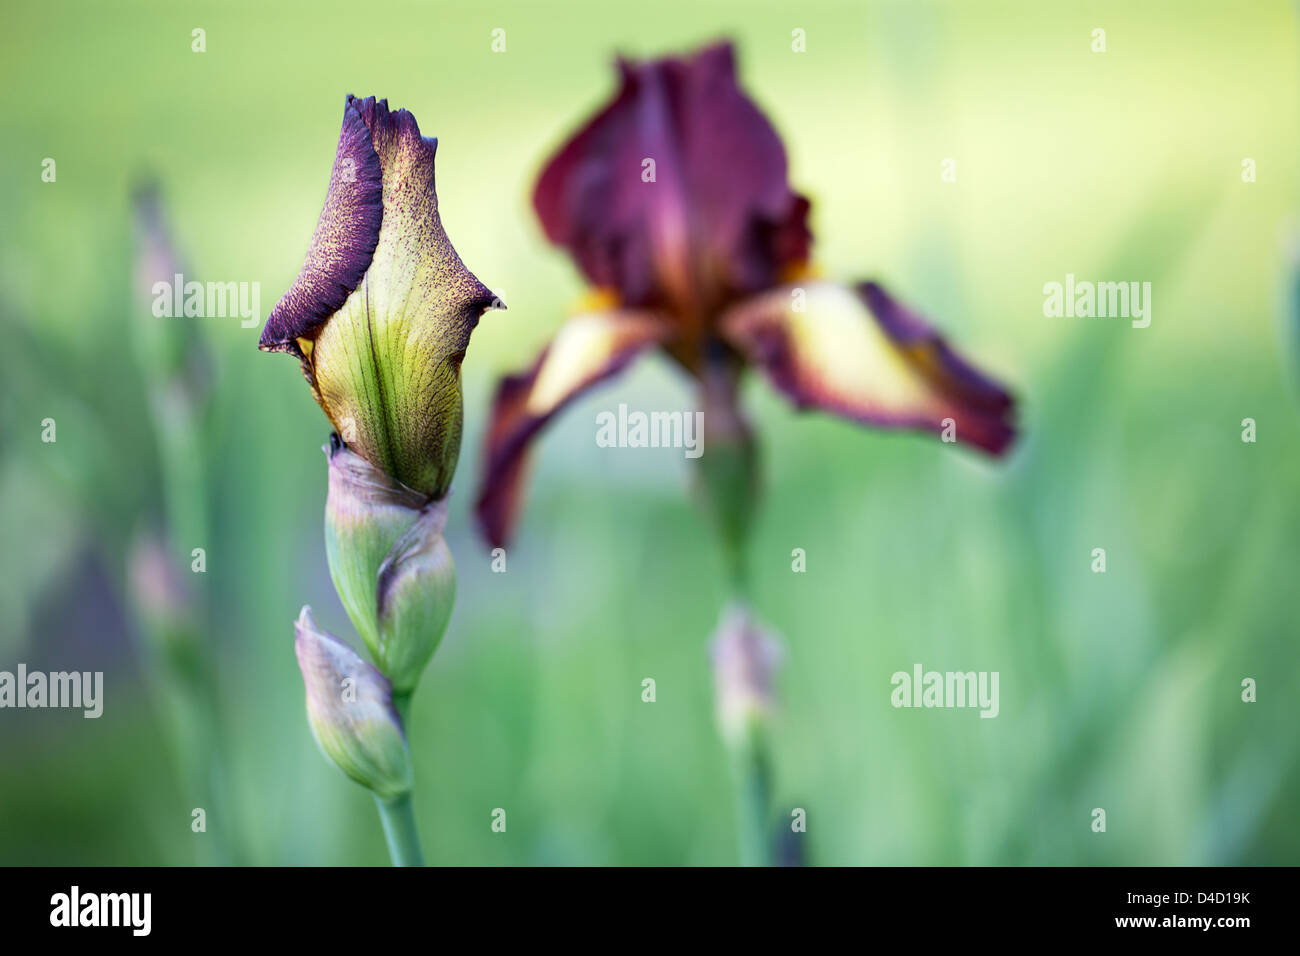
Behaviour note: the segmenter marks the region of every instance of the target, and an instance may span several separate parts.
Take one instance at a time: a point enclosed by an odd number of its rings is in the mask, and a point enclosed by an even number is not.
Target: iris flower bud
[[[443,537],[446,514],[446,499],[430,500],[395,481],[333,436],[327,450],[330,478],[325,521],[327,557],[335,587],[354,624],[382,672],[388,676],[397,695],[410,694],[444,634],[454,604],[456,577],[451,553]]]
[[[440,501],[427,505],[385,558],[379,570],[376,593],[380,665],[391,678],[396,693],[410,694],[445,633],[453,607],[456,590],[456,573],[452,555],[442,533],[446,520],[446,504]]]
[[[781,650],[775,639],[758,626],[750,609],[741,603],[735,603],[726,609],[713,639],[711,650],[714,670],[716,715],[723,738],[733,747],[748,747],[753,732],[767,722],[776,707],[774,677],[781,660]]]
[[[287,352],[298,357],[314,396],[345,442],[369,462],[409,488],[438,499],[447,492],[459,453],[463,414],[459,371],[472,331],[485,309],[500,303],[462,263],[441,225],[434,183],[436,139],[422,137],[414,116],[406,110],[390,111],[385,100],[348,98],[324,207],[300,274],[270,314],[259,343],[262,350]]]
[[[382,800],[389,801],[408,793],[412,785],[412,768],[401,720],[392,703],[392,689],[388,679],[341,641],[318,629],[309,607],[304,607],[297,621],[295,649],[306,688],[307,715],[320,750],[348,776],[370,789]]]

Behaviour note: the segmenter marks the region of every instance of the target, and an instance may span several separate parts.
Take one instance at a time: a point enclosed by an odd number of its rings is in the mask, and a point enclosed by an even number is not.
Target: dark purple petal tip
[[[266,351],[283,351],[302,356],[296,340],[312,337],[357,287],[370,264],[377,244],[383,216],[381,163],[374,132],[376,128],[392,124],[386,101],[362,100],[348,94],[336,154],[324,205],[305,260],[295,281],[273,309],[260,338],[259,347]]]
[[[1010,392],[994,379],[981,372],[955,352],[941,335],[920,315],[895,299],[876,282],[866,281],[858,284],[858,292],[896,345],[932,357],[921,365],[932,382],[961,400],[963,405],[997,416],[1012,410],[1015,402]],[[1008,428],[1005,437],[1008,442],[1014,433]]]
[[[836,283],[819,282],[778,290],[746,301],[722,317],[722,332],[739,351],[764,370],[775,387],[801,409],[820,409],[869,426],[929,431],[999,457],[1007,452],[1016,437],[1015,399],[1007,389],[959,356],[927,321],[871,282],[844,287]],[[794,292],[806,301],[799,309],[793,306]]]

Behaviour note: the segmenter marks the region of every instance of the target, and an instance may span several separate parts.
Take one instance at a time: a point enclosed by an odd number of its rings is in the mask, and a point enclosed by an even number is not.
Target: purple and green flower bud
[[[738,602],[726,608],[712,642],[711,650],[714,674],[716,716],[722,737],[730,746],[742,748],[749,746],[755,732],[762,730],[776,709],[775,675],[782,658],[780,647],[776,640],[758,625],[749,607]]]
[[[393,705],[391,684],[377,669],[360,658],[349,646],[318,628],[309,607],[304,607],[296,623],[295,649],[305,686],[308,719],[319,748],[343,773],[373,791],[381,800],[390,801],[409,792],[412,785],[412,767],[401,720]]]
[[[438,501],[427,505],[389,553],[379,570],[376,592],[380,666],[390,678],[396,693],[407,694],[413,691],[446,630],[454,604],[456,589],[456,572],[451,552],[443,537],[446,515],[446,502]]]
[[[413,490],[438,499],[445,495],[457,462],[463,421],[460,368],[472,331],[484,310],[500,303],[462,263],[441,225],[434,180],[435,139],[422,137],[414,116],[406,110],[390,111],[385,100],[348,98],[325,204],[304,263],[296,280],[272,311],[259,341],[262,350],[287,352],[298,357],[314,396],[347,445],[375,466]]]
[[[330,475],[325,527],[327,557],[334,585],[349,615],[381,671],[390,679],[395,694],[406,695],[413,691],[445,631],[454,604],[456,576],[451,553],[443,537],[446,515],[446,500],[430,500],[395,481],[341,443],[335,435],[327,449]]]
[[[145,634],[176,672],[191,678],[203,673],[200,654],[195,595],[161,535],[154,532],[141,532],[134,540],[129,558],[128,569],[131,596]]]

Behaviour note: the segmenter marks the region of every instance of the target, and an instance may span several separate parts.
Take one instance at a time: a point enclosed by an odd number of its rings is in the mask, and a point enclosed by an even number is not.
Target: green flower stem
[[[697,501],[707,522],[713,526],[719,548],[727,592],[732,602],[749,605],[752,591],[747,544],[757,505],[757,455],[754,443],[735,403],[734,387],[711,391],[705,388],[704,414],[717,420],[721,433],[698,463],[696,477]],[[771,760],[765,728],[752,724],[741,741],[729,743],[737,817],[740,863],[745,866],[767,866],[773,863],[770,817],[772,780]]]
[[[207,864],[237,865],[243,857],[235,833],[229,782],[224,767],[225,744],[216,683],[217,661],[212,649],[210,605],[198,586],[182,623],[145,625],[150,631],[151,672],[158,694],[171,714],[171,744],[175,751],[187,804],[205,809],[205,836],[197,841],[199,859]],[[141,362],[148,377],[153,429],[159,457],[165,527],[164,545],[180,566],[180,575],[189,577],[191,549],[210,546],[211,502],[205,466],[208,460],[207,400],[180,387],[182,372],[167,364],[141,339]]]
[[[751,724],[744,739],[730,747],[734,796],[737,817],[739,858],[741,867],[765,867],[773,865],[773,845],[771,823],[772,763],[767,731],[759,724]],[[747,602],[750,595],[748,570],[744,550],[738,550],[729,565],[728,584],[733,601]]]
[[[376,796],[376,803],[392,860],[393,866],[424,866],[413,806],[412,793],[408,792],[387,802]]]
[[[409,732],[409,716],[412,695],[409,693],[400,693],[394,692],[392,696],[392,703],[400,718],[404,734]]]
[[[188,661],[172,646],[171,653],[156,653],[149,669],[155,698],[167,716],[165,723],[188,801],[185,810],[189,813],[191,803],[205,811],[203,836],[195,840],[197,858],[202,865],[230,866],[238,863],[240,858],[234,844],[233,827],[229,820],[228,782],[221,757],[224,742],[220,733],[215,693],[206,676],[201,658]],[[182,651],[193,651],[195,638],[173,636],[156,640],[185,641]]]
[[[763,867],[772,865],[771,798],[771,764],[766,735],[759,727],[753,727],[745,741],[732,749],[733,771],[737,815],[740,865],[748,867]]]
[[[167,647],[158,669],[179,727],[186,729],[172,740],[182,769],[182,785],[193,803],[204,807],[208,837],[198,842],[200,858],[211,864],[228,865],[236,861],[223,766],[224,741],[220,726],[217,693],[214,683],[216,668],[211,642],[204,639],[208,620],[208,606],[201,592],[190,610],[191,628],[163,639]],[[182,563],[182,575],[191,573],[186,563],[193,547],[208,547],[209,514],[206,482],[200,463],[206,460],[194,415],[155,415],[155,425],[161,460],[168,544],[174,558]]]
[[[414,812],[412,791],[407,793],[391,801],[385,801],[376,796],[376,802],[393,866],[425,866]],[[412,697],[410,693],[394,693],[392,699],[393,706],[399,715],[404,733],[409,733],[409,717]]]

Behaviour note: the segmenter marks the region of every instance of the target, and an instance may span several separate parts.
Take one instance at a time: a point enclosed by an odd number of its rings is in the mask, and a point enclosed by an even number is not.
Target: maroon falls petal
[[[802,285],[776,289],[745,301],[724,315],[720,328],[729,342],[765,372],[772,384],[799,408],[818,408],[869,426],[926,430],[993,455],[1002,455],[1015,439],[1014,400],[1008,390],[958,356],[929,324],[870,282],[854,287],[815,280]]]
[[[362,110],[368,105],[373,110],[374,97],[362,101],[348,94],[335,158],[324,203],[306,258],[295,281],[273,309],[260,338],[259,347],[266,351],[282,351],[301,356],[298,339],[311,338],[357,287],[369,266],[378,242],[383,213],[381,164]]]
[[[502,379],[495,396],[484,445],[484,463],[476,508],[481,530],[492,547],[504,547],[510,537],[521,502],[528,450],[534,437],[560,411],[583,392],[616,375],[647,348],[663,343],[672,330],[662,316],[648,312],[615,311],[582,315],[569,319],[528,371]]]
[[[920,315],[895,299],[876,282],[864,282],[857,285],[858,293],[898,347],[910,355],[915,367],[938,387],[956,398],[965,406],[999,417],[1010,414],[1014,408],[1014,399],[1006,388],[976,368],[955,352],[941,335]]]

